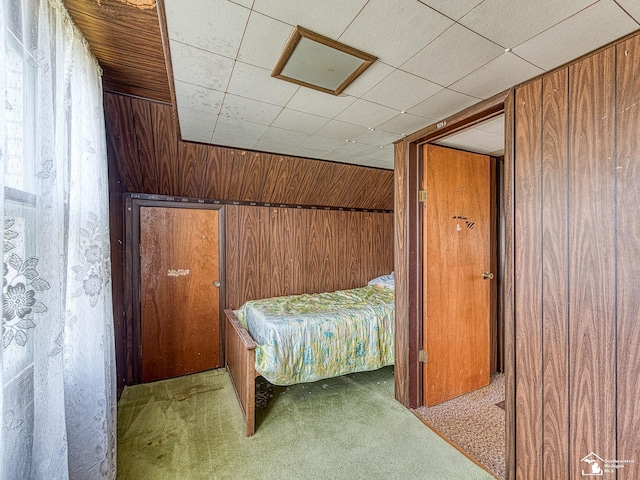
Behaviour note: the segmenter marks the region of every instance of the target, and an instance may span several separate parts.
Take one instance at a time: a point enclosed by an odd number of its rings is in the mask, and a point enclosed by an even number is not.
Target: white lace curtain
[[[0,173],[2,180],[0,207],[4,222],[3,304],[0,385],[0,479],[115,479],[115,423],[116,415],[114,346],[109,259],[108,184],[100,70],[86,43],[59,0],[0,0]]]

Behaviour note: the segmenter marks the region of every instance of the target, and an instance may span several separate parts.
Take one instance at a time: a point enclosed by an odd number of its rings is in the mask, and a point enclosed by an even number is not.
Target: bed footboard
[[[250,438],[255,432],[255,381],[256,377],[255,364],[255,342],[241,324],[232,310],[226,309],[225,314],[226,319],[225,332],[225,346],[226,368],[229,374],[245,420],[246,436]]]

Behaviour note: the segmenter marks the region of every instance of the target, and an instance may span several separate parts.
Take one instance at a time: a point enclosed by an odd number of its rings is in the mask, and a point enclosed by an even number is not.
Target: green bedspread
[[[247,302],[235,313],[242,324],[249,332],[258,345],[256,352],[256,371],[271,383],[281,385],[309,382],[356,372],[376,369],[393,364],[394,350],[394,291],[388,288],[370,287],[316,294],[308,294],[278,297]]]

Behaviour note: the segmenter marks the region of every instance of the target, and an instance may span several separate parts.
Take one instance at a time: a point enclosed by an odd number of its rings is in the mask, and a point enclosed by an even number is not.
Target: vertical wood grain
[[[205,184],[204,177],[198,173],[202,167],[202,165],[206,165],[207,159],[207,146],[200,144],[181,142],[178,147],[179,178],[180,184],[178,195],[187,197],[196,198],[202,197],[205,189]]]
[[[228,198],[228,190],[230,183],[234,157],[233,153],[233,149],[219,148],[207,148],[208,151],[206,163],[206,169],[203,180],[204,186],[203,198],[220,199],[224,199]]]
[[[234,175],[241,175],[242,179],[240,193],[239,191],[238,200],[243,201],[259,201],[263,198],[262,193],[264,184],[271,165],[273,156],[256,152],[252,152],[244,155],[243,171],[234,171]]]
[[[142,178],[142,192],[147,193],[154,193],[158,191],[154,141],[153,130],[153,119],[150,102],[132,97],[131,102],[131,108],[135,131],[137,150]]]
[[[175,130],[173,112],[170,106],[154,103],[152,105],[154,143],[155,151],[155,157],[157,165],[156,169],[158,177],[158,193],[164,195],[177,195],[180,184],[178,169],[177,138],[177,134]]]
[[[272,243],[272,223],[277,224],[278,220],[277,216],[272,217],[269,207],[255,207],[259,212],[258,234],[259,252],[258,257],[259,261],[257,264],[258,270],[260,292],[258,298],[269,298],[274,296],[274,285],[280,282],[282,264],[275,261],[280,257],[281,244],[278,240],[277,233],[275,234]]]
[[[395,143],[394,209],[394,217],[395,221],[394,234],[395,302],[395,345],[394,376],[395,398],[405,406],[410,404],[409,383],[409,338],[410,328],[408,320],[409,312],[409,269],[410,253],[408,249],[408,231],[407,227],[408,213],[408,183],[409,155],[406,142]]]
[[[363,276],[362,272],[390,272],[393,268],[390,253],[382,253],[386,250],[392,251],[392,233],[384,230],[392,228],[392,214],[341,211],[225,205],[226,280],[225,278],[227,308],[236,309],[247,300],[303,293],[314,293],[365,286],[370,278]],[[363,231],[361,219],[365,214],[374,228]],[[352,271],[351,265],[356,265],[357,274]]]
[[[136,137],[130,98],[119,95],[114,95],[106,93],[104,97],[104,108],[107,121],[107,131],[111,138],[116,161],[126,190],[132,192],[141,192],[143,188],[143,175],[140,166]]]
[[[504,166],[504,188],[503,192],[504,212],[504,276],[503,280],[504,290],[504,342],[505,384],[505,477],[509,480],[515,480],[516,450],[516,434],[515,421],[517,410],[515,399],[515,333],[514,286],[515,282],[514,261],[514,244],[515,240],[514,217],[515,200],[514,195],[515,117],[515,93],[512,89],[505,99],[505,143]]]
[[[347,212],[346,216],[347,220],[347,233],[346,237],[347,243],[348,259],[346,263],[347,278],[346,283],[348,288],[355,288],[362,284],[362,263],[360,241],[362,234],[362,212]]]
[[[321,272],[323,272],[324,262],[324,247],[323,210],[311,210],[307,220],[307,237],[308,245],[306,262],[306,293],[318,293],[322,291],[322,283]]]
[[[543,365],[543,446],[544,476],[548,478],[558,477],[569,478],[568,423],[569,412],[568,343],[568,311],[569,307],[568,282],[569,255],[568,248],[568,156],[568,69],[563,69],[543,79],[542,104],[543,109],[542,128],[542,158],[543,162],[542,177],[543,200],[542,209],[543,233],[543,343],[542,347]]]
[[[618,344],[617,361],[618,405],[617,409],[618,429],[618,459],[635,459],[635,465],[628,465],[618,473],[618,479],[630,480],[637,477],[640,471],[640,396],[640,363],[637,359],[640,348],[640,328],[637,323],[640,310],[640,284],[637,265],[640,258],[640,220],[637,203],[640,195],[640,76],[637,69],[640,64],[640,35],[616,46],[617,68],[617,169],[617,263],[618,269],[617,286],[617,338]]]
[[[174,112],[171,105],[105,92],[104,99],[107,134],[111,137],[116,161],[127,192],[191,197],[230,201],[241,201],[279,204],[389,210],[393,208],[393,171],[326,161],[298,158],[217,146],[178,141]]]
[[[293,285],[294,283],[293,293],[297,294],[308,293],[306,281],[307,277],[307,258],[310,245],[308,231],[309,218],[313,211],[311,210],[292,210],[294,230],[294,259],[293,266],[294,270],[293,277]]]
[[[240,307],[242,303],[242,297],[240,276],[241,272],[240,242],[239,213],[243,207],[232,205],[224,206],[225,232],[225,282],[226,302],[225,307],[231,309],[236,309]]]
[[[542,266],[543,262],[541,212],[542,195],[541,182],[542,158],[541,144],[542,126],[542,81],[538,80],[516,90],[515,105],[516,110],[515,141],[515,230],[517,235],[515,246],[515,309],[517,313],[515,336],[516,364],[516,407],[521,413],[516,416],[516,478],[542,479],[542,414]]]
[[[242,280],[240,283],[240,297],[243,302],[249,300],[257,299],[261,297],[260,274],[260,241],[259,236],[260,230],[259,225],[261,208],[244,207],[239,210],[239,230],[242,236],[238,241],[240,245],[239,260],[240,258],[240,271]]]
[[[570,369],[570,463],[577,471],[581,458],[594,451],[604,459],[616,458],[615,414],[615,287],[615,144],[614,49],[610,48],[569,67],[570,112],[569,145],[570,218],[569,227],[570,248],[569,291],[571,309],[569,313]]]

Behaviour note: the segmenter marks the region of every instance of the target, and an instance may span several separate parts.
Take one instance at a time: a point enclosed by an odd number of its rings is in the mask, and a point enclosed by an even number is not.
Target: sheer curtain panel
[[[78,29],[74,26],[61,0],[0,0],[0,155],[2,183],[0,204],[4,227],[1,364],[0,379],[0,478],[8,480],[115,479],[116,407],[113,318],[111,297],[107,167],[100,69]]]

